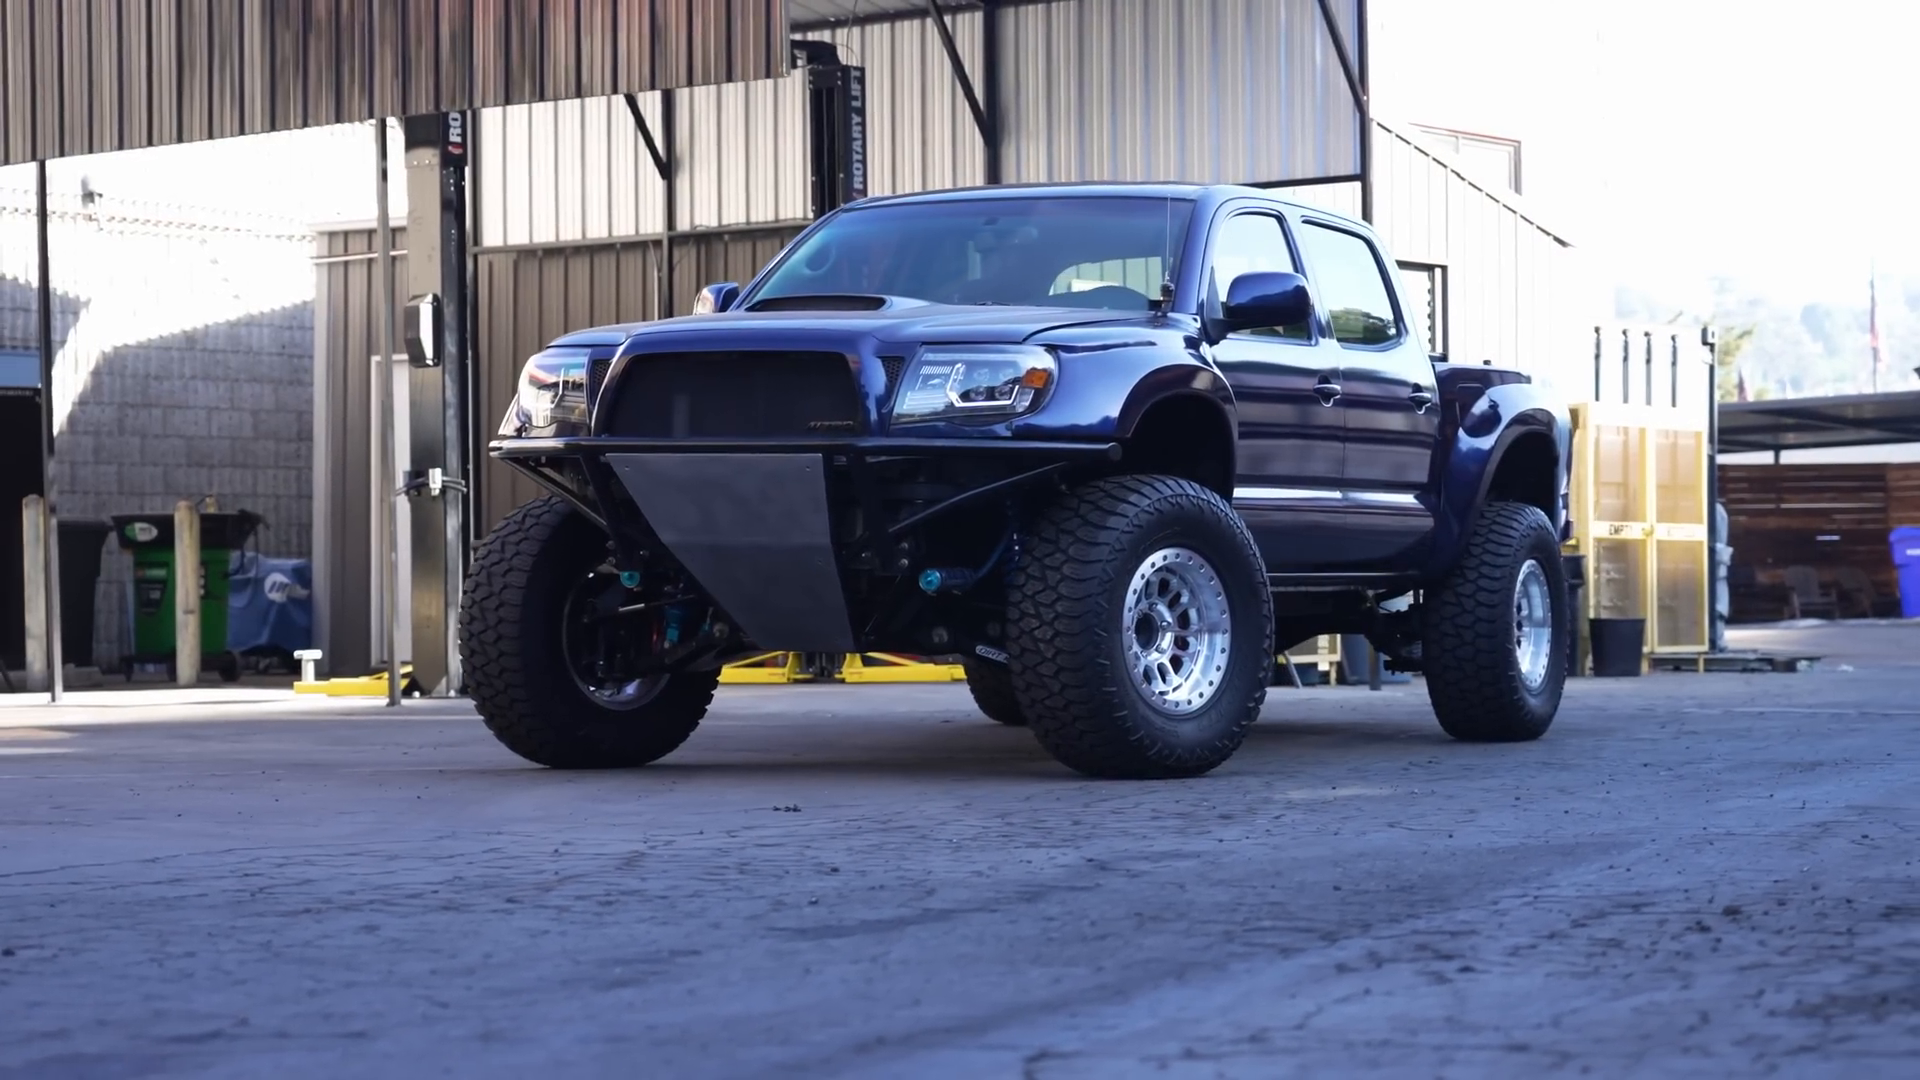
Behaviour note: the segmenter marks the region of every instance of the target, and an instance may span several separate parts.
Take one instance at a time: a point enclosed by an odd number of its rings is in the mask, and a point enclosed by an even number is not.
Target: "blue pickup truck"
[[[1421,672],[1442,729],[1465,741],[1534,740],[1550,727],[1562,695],[1570,620],[1562,561],[1570,433],[1567,411],[1522,373],[1430,356],[1389,256],[1367,225],[1236,185],[1078,184],[997,187],[864,199],[819,219],[746,285],[708,286],[691,316],[567,333],[528,361],[490,452],[551,490],[503,519],[476,552],[458,631],[468,691],[489,728],[514,753],[556,769],[642,766],[680,747],[708,711],[724,662],[754,652],[960,654],[977,705],[991,720],[1026,726],[1063,766],[1097,778],[1191,778],[1227,762],[1260,712],[1280,652],[1320,634],[1365,634],[1393,670]]]

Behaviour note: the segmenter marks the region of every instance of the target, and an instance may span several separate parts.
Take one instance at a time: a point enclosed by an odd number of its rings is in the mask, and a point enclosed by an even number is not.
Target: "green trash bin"
[[[129,681],[137,664],[165,664],[170,678],[175,675],[175,551],[172,513],[114,515],[112,522],[119,546],[132,555],[131,607],[133,642],[125,673]],[[231,683],[240,677],[240,658],[228,648],[229,579],[234,551],[243,547],[260,525],[261,519],[250,511],[201,513],[201,563],[197,576],[201,607],[201,661]]]

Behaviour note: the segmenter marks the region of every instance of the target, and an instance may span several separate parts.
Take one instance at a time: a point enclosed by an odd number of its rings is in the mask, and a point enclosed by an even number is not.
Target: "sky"
[[[1376,109],[1389,118],[1520,138],[1526,196],[1620,283],[1657,290],[1687,288],[1712,275],[1733,275],[1785,300],[1863,300],[1870,263],[1886,273],[1920,274],[1920,151],[1908,134],[1920,95],[1920,3],[1915,0],[1826,0],[1813,6],[1770,0],[1370,0],[1375,27],[1373,58]]]
[[[259,135],[59,160],[48,163],[49,185],[54,192],[79,192],[82,178],[103,197],[182,206],[211,207],[286,219],[299,225],[371,221],[375,214],[377,164],[371,124],[344,124],[319,129]],[[389,144],[392,210],[397,218],[404,213],[403,150],[398,131],[390,126]],[[0,188],[23,190],[34,186],[32,165],[0,168]]]

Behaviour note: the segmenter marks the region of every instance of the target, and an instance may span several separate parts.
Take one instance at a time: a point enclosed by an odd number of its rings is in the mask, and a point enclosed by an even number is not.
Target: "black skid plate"
[[[819,453],[696,453],[608,454],[606,458],[655,533],[748,638],[761,648],[780,651],[849,653],[858,650],[833,549],[824,458]]]

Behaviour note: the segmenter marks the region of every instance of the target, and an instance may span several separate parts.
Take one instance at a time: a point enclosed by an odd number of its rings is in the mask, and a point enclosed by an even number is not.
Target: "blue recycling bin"
[[[1904,526],[1893,529],[1890,534],[1891,554],[1898,578],[1902,615],[1906,618],[1920,618],[1920,526]]]
[[[233,559],[227,629],[229,650],[242,655],[279,655],[289,660],[295,651],[311,648],[313,621],[311,565],[307,560],[265,557],[249,550]]]

